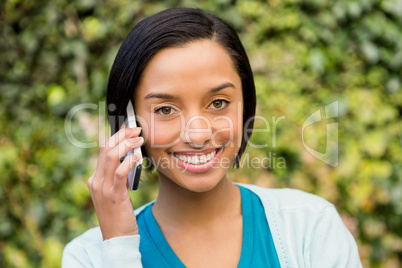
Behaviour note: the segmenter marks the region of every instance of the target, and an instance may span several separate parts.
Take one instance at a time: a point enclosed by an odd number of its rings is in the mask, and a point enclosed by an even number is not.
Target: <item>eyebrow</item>
[[[145,99],[153,98],[168,99],[176,99],[177,97],[173,95],[165,93],[150,93],[145,96]],[[235,88],[235,86],[231,83],[229,81],[218,86],[211,88],[208,92],[208,94],[212,94],[218,92],[223,89],[230,87]]]

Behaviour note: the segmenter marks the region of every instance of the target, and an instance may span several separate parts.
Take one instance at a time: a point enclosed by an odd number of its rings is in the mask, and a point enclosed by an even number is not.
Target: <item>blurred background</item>
[[[246,156],[267,160],[263,167],[244,167],[230,172],[229,177],[235,181],[277,188],[287,187],[300,189],[323,197],[335,204],[342,218],[357,242],[364,267],[402,267],[402,0],[316,0],[214,1],[172,0],[162,1],[104,0],[10,0],[0,3],[0,267],[59,267],[64,244],[98,223],[86,183],[96,165],[99,148],[109,134],[105,110],[105,97],[109,70],[120,44],[133,26],[144,17],[170,7],[199,7],[228,21],[238,33],[247,51],[254,71],[258,98],[257,113],[267,120],[256,120],[256,128],[262,130],[253,134],[252,143],[258,146],[249,147]],[[155,198],[158,190],[155,173],[144,172],[139,191],[131,195],[135,207]],[[327,124],[338,124],[338,150],[326,147]],[[328,165],[307,151],[307,147],[322,153],[330,152],[334,157],[338,151],[338,164]],[[324,119],[306,128],[302,141],[302,127],[306,119],[319,109]],[[324,107],[336,101],[338,117],[326,119]]]

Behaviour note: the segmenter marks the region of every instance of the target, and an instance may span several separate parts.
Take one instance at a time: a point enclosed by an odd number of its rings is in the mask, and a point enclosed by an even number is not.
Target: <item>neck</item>
[[[160,186],[158,198],[152,209],[155,217],[159,224],[179,227],[180,228],[197,228],[201,225],[204,227],[224,218],[229,219],[241,215],[241,201],[239,188],[231,183],[225,176],[213,189],[205,192],[192,192],[176,184],[168,178],[159,178]]]

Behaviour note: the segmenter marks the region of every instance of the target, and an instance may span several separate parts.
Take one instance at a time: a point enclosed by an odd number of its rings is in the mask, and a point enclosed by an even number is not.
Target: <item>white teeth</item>
[[[217,151],[214,151],[210,153],[205,155],[199,155],[187,156],[183,154],[179,154],[175,153],[174,155],[181,160],[186,163],[195,164],[203,164],[209,161],[215,156],[216,152]]]

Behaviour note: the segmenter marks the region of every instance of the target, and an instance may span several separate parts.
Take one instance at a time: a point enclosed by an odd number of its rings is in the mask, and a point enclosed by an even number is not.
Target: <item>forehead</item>
[[[151,91],[166,90],[170,91],[182,89],[191,90],[212,88],[224,82],[231,82],[241,90],[241,81],[228,52],[219,43],[209,40],[198,40],[179,47],[167,48],[160,51],[149,61],[142,74],[136,92],[137,97],[142,97]]]

